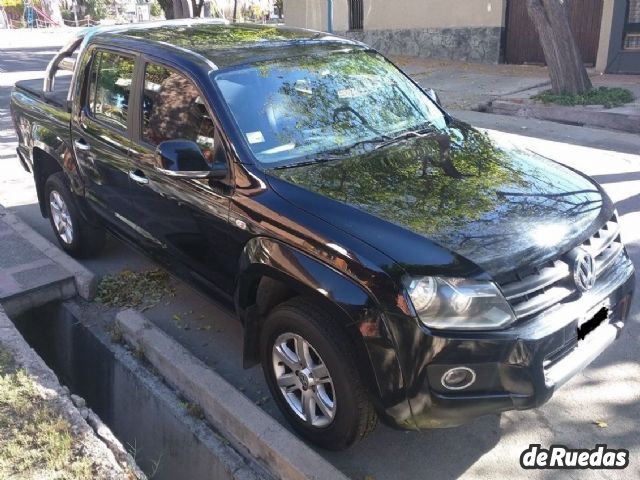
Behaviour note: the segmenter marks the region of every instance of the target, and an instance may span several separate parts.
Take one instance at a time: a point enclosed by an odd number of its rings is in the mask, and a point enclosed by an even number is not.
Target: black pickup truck
[[[20,81],[12,92],[11,111],[19,140],[18,155],[26,170],[33,172],[42,215],[49,218],[62,248],[76,257],[99,253],[106,230],[139,248],[210,295],[233,304],[244,327],[244,362],[247,367],[261,363],[274,399],[297,432],[324,448],[344,449],[373,431],[378,418],[395,427],[409,429],[456,426],[483,414],[536,407],[617,339],[629,312],[635,271],[620,238],[618,216],[608,195],[590,178],[450,117],[431,91],[425,91],[382,55],[362,44],[323,33],[287,28],[183,21],[89,30],[75,38],[51,61],[43,85]],[[71,76],[56,75],[67,68]]]

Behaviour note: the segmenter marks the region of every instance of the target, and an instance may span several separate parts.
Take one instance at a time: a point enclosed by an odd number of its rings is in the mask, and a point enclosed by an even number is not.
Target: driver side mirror
[[[227,167],[226,163],[215,163],[211,165],[207,162],[200,147],[197,143],[187,140],[167,140],[159,144],[156,149],[156,157],[159,163],[163,167],[157,168],[160,172],[166,175],[177,178],[209,178],[222,179],[227,176]]]
[[[424,91],[427,96],[438,105],[442,105],[439,97],[437,93],[434,89],[430,88],[425,88]]]

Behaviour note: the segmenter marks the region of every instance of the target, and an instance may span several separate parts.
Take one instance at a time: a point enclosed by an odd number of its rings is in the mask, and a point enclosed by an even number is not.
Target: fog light
[[[475,372],[471,369],[467,367],[457,367],[446,371],[441,380],[442,385],[446,388],[452,390],[461,390],[467,388],[475,382],[476,376]]]

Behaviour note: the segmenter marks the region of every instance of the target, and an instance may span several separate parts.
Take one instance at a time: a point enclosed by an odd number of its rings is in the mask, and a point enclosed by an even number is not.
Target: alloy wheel
[[[318,353],[311,344],[300,335],[292,333],[285,333],[278,336],[272,348],[272,357],[273,369],[279,389],[289,407],[301,420],[314,427],[326,427],[334,420],[336,412],[336,401],[333,381],[326,365]]]
[[[54,190],[52,190],[50,194],[50,209],[54,225],[57,233],[64,243],[68,245],[71,245],[73,241],[73,226],[67,205],[60,193]]]

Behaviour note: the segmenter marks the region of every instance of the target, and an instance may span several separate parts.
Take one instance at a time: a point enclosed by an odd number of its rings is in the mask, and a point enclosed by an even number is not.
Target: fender
[[[379,413],[387,423],[405,428],[414,428],[401,371],[390,332],[386,324],[386,317],[378,303],[366,290],[351,279],[319,260],[283,242],[268,237],[253,237],[242,250],[235,299],[236,312],[245,325],[244,352],[245,367],[257,364],[261,316],[256,304],[256,293],[260,279],[265,276],[276,279],[298,293],[324,300],[330,309],[335,310],[356,346],[357,367],[369,385],[375,385],[372,395]]]
[[[42,165],[37,161],[36,149],[40,150],[56,161],[59,167],[65,174],[69,180],[69,184],[73,192],[80,196],[84,196],[84,187],[73,152],[69,145],[55,132],[45,126],[38,124],[33,124],[31,132],[31,140],[30,159],[36,185],[37,196],[43,216],[45,215],[43,198],[44,194],[43,188],[46,172],[42,171]]]
[[[70,180],[72,190],[79,195],[84,195],[84,185],[81,178],[79,168],[73,151],[68,142],[51,129],[45,126],[38,124],[34,124],[32,130],[32,149],[39,148],[57,161],[63,171]],[[35,160],[32,152],[32,161]],[[68,134],[67,129],[63,133]]]

